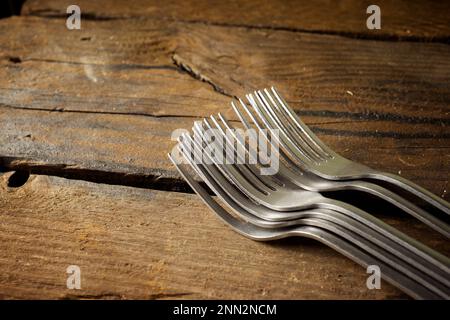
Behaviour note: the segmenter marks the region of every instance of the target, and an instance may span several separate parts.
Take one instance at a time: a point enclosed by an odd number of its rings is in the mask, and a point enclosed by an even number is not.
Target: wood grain
[[[346,157],[378,169],[400,174],[448,200],[450,156],[450,51],[449,47],[450,27],[447,4],[418,1],[380,1],[383,29],[371,32],[365,28],[367,2],[345,0],[340,2],[244,1],[211,2],[207,1],[150,1],[130,0],[125,3],[78,0],[82,13],[82,30],[68,31],[65,25],[67,1],[29,0],[22,9],[23,16],[0,19],[0,171],[21,169],[35,173],[24,186],[8,187],[12,172],[0,173],[0,298],[68,298],[103,299],[140,298],[296,299],[309,298],[371,299],[406,298],[400,292],[383,282],[383,290],[368,291],[365,286],[366,271],[327,248],[312,241],[294,239],[267,244],[248,241],[227,228],[191,193],[165,156],[175,144],[171,139],[172,130],[191,127],[194,120],[220,112],[235,121],[229,101],[254,89],[275,85],[303,120],[331,147]],[[376,204],[375,211],[393,225],[448,255],[448,242],[429,231],[427,227]],[[75,263],[82,268],[82,291],[66,290],[66,267]]]
[[[0,21],[0,36],[4,47],[0,54],[1,99],[0,103],[26,108],[91,112],[126,113],[160,116],[165,115],[193,115],[199,107],[214,110],[218,108],[213,106],[225,104],[229,99],[211,90],[209,85],[193,78],[175,66],[172,61],[171,54],[176,44],[176,30],[169,25],[150,21],[145,23],[124,21],[118,23],[106,22],[102,23],[86,22],[82,33],[68,31],[62,19],[55,20],[50,19],[14,17]],[[33,36],[29,37],[32,29]],[[7,36],[14,33],[14,37]]]
[[[130,115],[77,113],[14,109],[3,107],[0,111],[0,146],[1,164],[8,169],[25,168],[33,171],[60,175],[77,173],[79,178],[87,179],[95,172],[100,180],[105,182],[120,179],[120,184],[151,186],[166,179],[169,184],[174,182],[174,188],[178,188],[181,179],[167,157],[167,153],[176,145],[171,136],[174,129],[191,128],[193,119],[170,117],[156,118]],[[417,182],[445,198],[448,187],[448,177],[444,174],[449,166],[448,148],[438,146],[438,140],[431,138],[424,139],[402,138],[379,135],[356,135],[355,132],[367,132],[367,122],[355,122],[349,135],[343,135],[339,124],[332,123],[313,126],[323,140],[345,156],[383,170],[400,174]],[[369,147],[371,152],[361,152]]]
[[[87,19],[109,19],[142,17],[156,19],[181,21],[199,24],[230,26],[243,26],[256,29],[286,29],[291,31],[338,34],[350,37],[368,38],[437,41],[448,42],[450,34],[450,20],[448,16],[449,7],[447,2],[379,0],[376,4],[381,8],[382,26],[380,30],[367,30],[366,25],[366,8],[374,2],[348,0],[336,2],[331,0],[307,1],[286,0],[258,1],[251,0],[231,1],[216,1],[212,2],[207,0],[197,1],[156,1],[134,0],[128,1],[126,6],[105,0],[98,1],[78,0],[78,4]],[[22,14],[52,17],[66,15],[66,7],[72,3],[67,0],[63,1],[53,0],[32,0],[26,2],[22,10]]]
[[[244,238],[227,227],[194,195],[99,184],[33,174],[23,186],[16,188],[7,187],[13,172],[0,175],[0,211],[2,218],[0,225],[0,298],[69,299],[73,298],[138,299],[180,298],[239,299],[300,299],[304,298],[365,299],[406,298],[398,290],[383,282],[381,290],[368,290],[365,285],[367,275],[364,269],[319,243],[301,239],[289,239],[268,244],[255,242]],[[437,241],[423,226],[408,220],[390,219],[390,223],[407,225],[409,232],[441,248],[446,243]],[[81,269],[81,290],[66,289],[66,267],[77,264]]]
[[[32,167],[37,164],[52,165],[55,171],[90,170],[165,178],[177,177],[166,156],[174,143],[169,139],[171,131],[177,128],[190,128],[193,120],[221,111],[230,118],[234,118],[229,104],[230,96],[241,95],[253,89],[275,84],[306,122],[332,147],[345,156],[373,167],[401,174],[446,198],[448,187],[448,147],[450,50],[443,44],[398,43],[349,39],[335,36],[300,34],[283,31],[265,31],[193,25],[147,20],[86,21],[81,32],[68,32],[60,19],[47,19],[32,17],[18,17],[0,21],[0,28],[14,30],[14,39],[2,32],[4,48],[0,74],[0,106],[3,115],[2,150],[3,159],[20,160],[7,163],[10,170],[25,165]],[[29,38],[29,29],[34,31],[30,46],[21,45]],[[30,134],[34,139],[15,139]],[[42,111],[28,112],[19,109],[36,109]],[[81,145],[83,140],[94,143]],[[371,153],[363,152],[370,146]],[[258,44],[250,48],[247,43]],[[103,49],[99,55],[97,48]]]
[[[337,36],[317,35],[271,30],[265,31],[172,23],[150,20],[86,21],[83,29],[75,32],[66,30],[64,19],[46,19],[31,17],[19,17],[0,21],[1,39],[4,48],[1,55],[0,81],[1,103],[29,108],[146,114],[150,115],[207,116],[218,110],[228,109],[229,98],[220,95],[241,96],[251,90],[276,85],[297,110],[309,115],[320,117],[326,116],[348,120],[390,120],[394,123],[407,122],[413,124],[422,122],[448,125],[450,93],[448,83],[450,79],[450,51],[447,45],[415,43],[354,40]],[[31,40],[29,30],[34,30]]]
[[[186,26],[184,31],[190,35],[189,40],[183,38],[178,45],[174,59],[178,64],[208,79],[218,87],[232,95],[241,96],[249,91],[274,85],[283,93],[294,108],[305,114],[321,116],[329,115],[339,119],[390,120],[394,123],[403,122],[434,122],[438,125],[448,125],[449,117],[450,92],[448,84],[450,80],[450,51],[448,45],[438,44],[425,44],[397,42],[365,41],[325,35],[296,34],[284,31],[258,31],[242,29],[232,30],[217,27],[203,28],[196,26]]]

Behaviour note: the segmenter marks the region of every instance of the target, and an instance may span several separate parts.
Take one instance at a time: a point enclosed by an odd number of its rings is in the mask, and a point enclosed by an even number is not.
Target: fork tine
[[[234,141],[232,141],[225,131],[226,130],[228,130],[228,132],[232,132],[227,127],[224,131],[222,127],[215,118],[215,117],[211,115],[210,119],[213,123],[215,128],[218,129],[227,142],[227,146],[232,150],[236,153],[234,154],[239,157],[239,163],[245,163],[245,155],[243,158],[241,152],[237,152],[239,151],[234,147]],[[209,123],[208,119],[204,119],[204,122],[208,129],[213,129],[213,126]],[[243,145],[242,143],[242,149],[245,153],[246,152],[244,143]],[[233,136],[236,140],[238,138],[237,137],[233,132]],[[254,159],[249,159],[249,161],[254,161]],[[239,144],[241,144],[241,140],[239,140]],[[249,154],[250,158],[251,157],[253,156]]]
[[[246,129],[252,129],[252,127],[250,124],[240,111],[236,106],[234,103],[234,101],[232,101],[231,104],[232,108],[239,119]],[[240,105],[245,105],[241,99],[239,99],[239,102],[242,104]]]
[[[244,146],[241,150],[245,153],[243,158],[234,145],[234,144],[226,134],[223,129],[217,121],[213,115],[210,118],[218,129],[222,135],[222,138],[225,138],[227,144],[227,148],[233,151],[233,154],[241,158],[240,164],[235,166],[241,173],[244,176],[251,181],[252,184],[259,188],[264,189],[264,186],[268,188],[272,191],[275,191],[275,186],[271,185],[263,176],[259,174],[258,170],[259,169],[252,165],[247,165],[245,160],[246,156],[253,157]],[[208,119],[204,119],[204,123],[206,124],[207,128],[212,128],[212,125],[210,124]],[[228,165],[233,165],[232,163]]]
[[[282,124],[286,124],[286,127],[290,129],[289,131],[294,138],[299,141],[300,146],[306,145],[317,154],[322,158],[320,159],[329,158],[329,154],[327,153],[314,142],[309,135],[297,127],[296,123],[295,123],[280,105],[280,101],[268,90],[264,89],[265,94],[272,103],[272,107],[269,108],[276,114],[283,118],[284,121],[281,121]]]
[[[320,149],[331,158],[335,157],[334,156],[334,152],[317,137],[311,130],[297,115],[288,105],[284,99],[278,92],[275,87],[271,86],[271,90],[275,99],[281,107],[281,109],[287,116],[295,125],[293,127],[299,130],[305,134],[316,147]]]
[[[227,179],[232,181],[241,191],[253,198],[256,198],[255,194],[259,194],[263,198],[267,196],[272,190],[261,183],[252,179],[252,176],[241,172],[234,166],[230,165],[225,165],[218,163],[218,159],[214,157],[207,153],[203,153],[204,156],[211,160],[213,165],[218,168]],[[201,127],[200,123],[195,123],[193,130],[197,130],[202,135],[204,129]],[[190,136],[186,138],[193,141],[197,151],[202,149],[198,142],[193,140]],[[209,151],[212,151],[209,145],[207,147]]]
[[[253,113],[241,99],[239,99],[241,106],[245,111],[259,131],[265,132],[264,127],[265,126],[260,125],[255,116]],[[247,129],[253,129],[253,128],[250,124],[245,118],[232,101],[232,107],[235,113],[236,113],[243,124]],[[275,143],[280,144],[279,140],[276,135],[271,134],[274,140],[275,141],[269,140],[268,140],[272,145]],[[269,127],[266,129],[273,133],[273,129]],[[265,136],[267,140],[267,136],[265,135]],[[247,94],[247,98],[248,100],[248,96]]]
[[[255,132],[253,131],[254,129],[233,102],[231,104],[234,111],[237,115],[241,122],[248,131],[250,136],[255,140],[253,141],[257,141],[257,136]],[[245,111],[252,121],[257,128],[261,132],[262,128],[251,111],[241,99],[239,99],[241,106]],[[263,135],[267,142],[268,142],[273,146],[274,143],[278,143],[278,138],[277,140],[275,136],[275,141],[269,140],[268,140],[266,135]]]
[[[258,130],[262,130],[264,129],[260,124],[253,113],[251,111],[244,102],[240,99],[239,100],[240,104],[242,108],[243,108],[246,113],[250,118]],[[241,114],[240,112],[239,114]]]
[[[283,223],[286,225],[291,225],[294,223],[295,217],[293,219],[291,214],[285,212],[279,213],[262,206],[255,202],[244,193],[235,185],[230,182],[214,165],[204,165],[196,163],[185,155],[181,149],[181,154],[185,157],[194,170],[200,177],[214,192],[219,197],[228,204],[231,204],[232,209],[235,210],[237,215],[247,221],[255,221],[255,216],[262,220],[256,223],[268,227],[273,227],[275,222],[279,225]],[[244,208],[252,214],[241,214],[242,208]],[[239,207],[234,206],[233,203],[236,203]]]
[[[297,141],[292,137],[292,133],[290,128],[283,123],[280,119],[276,113],[277,109],[267,100],[262,91],[259,90],[254,92],[257,102],[258,106],[261,111],[262,116],[264,116],[271,125],[277,128],[282,131],[285,138],[287,147],[293,148],[294,152],[299,153],[303,156],[307,157],[311,161],[315,161],[320,160],[320,156],[306,144],[300,139],[300,143],[296,144]]]
[[[227,130],[231,133],[233,137],[242,147],[245,151],[246,152],[250,151],[249,156],[256,154],[256,150],[249,150],[253,147],[249,145],[247,149],[244,142],[244,140],[240,135],[240,134],[229,122],[221,113],[217,113],[220,120]],[[279,186],[284,187],[287,185],[278,179],[277,180],[276,175],[264,175],[260,177],[265,181],[269,180]],[[258,163],[258,159],[255,159],[259,166],[263,166],[264,165],[259,162]],[[267,182],[267,184],[273,187],[272,183]],[[262,154],[259,154],[260,157],[266,155]],[[267,162],[267,158],[263,161]],[[252,163],[256,163],[254,162],[249,162]]]
[[[260,183],[259,184],[253,183],[251,177],[244,170],[242,173],[233,165],[225,165],[212,161],[213,164],[221,171],[223,175],[241,190],[248,197],[257,203],[263,204],[265,206],[276,210],[281,209],[281,211],[290,211],[285,209],[289,204],[289,200],[278,193],[276,197],[279,201],[273,205],[273,196],[271,196],[273,190]],[[304,203],[292,206],[288,209],[294,210],[305,207]],[[196,149],[201,150],[201,148],[196,141],[193,142],[197,145]],[[210,159],[210,156],[207,152],[204,156]],[[199,130],[197,122],[194,130]],[[308,198],[305,193],[303,197]]]
[[[253,113],[246,105],[242,100],[240,100],[241,106],[246,112],[252,120],[253,123],[257,126],[258,130],[265,132],[268,130],[271,134],[272,139],[267,139],[267,132],[264,137],[274,148],[276,143],[279,146],[283,146],[283,145],[278,136],[279,135],[274,134],[274,129],[270,126],[266,124],[262,125],[260,124]],[[283,148],[278,152],[285,157],[284,158],[292,167],[296,167],[296,165],[288,155],[284,152]],[[254,105],[254,100],[251,94],[250,95],[246,95],[247,99],[252,107],[258,112]],[[264,117],[259,116],[264,122]],[[239,111],[238,117],[240,115],[242,116]],[[300,158],[299,161],[303,161]],[[237,110],[237,108],[234,109]]]
[[[265,241],[278,238],[279,234],[275,234],[269,229],[259,228],[251,224],[239,220],[235,218],[216,202],[208,193],[204,188],[202,188],[188,172],[188,171],[182,168],[180,160],[177,159],[174,154],[168,154],[170,160],[174,164],[178,171],[209,208],[213,210],[218,216],[222,220],[235,231],[248,238],[259,241]]]
[[[251,214],[267,221],[278,222],[289,220],[295,220],[290,213],[281,213],[275,212],[263,206],[261,206],[237,186],[231,182],[229,180],[215,165],[203,165],[195,162],[181,150],[180,151],[200,177],[201,177],[212,190],[227,203],[236,203],[240,206],[248,209]],[[231,205],[234,210],[236,210],[237,214],[242,217],[247,221],[249,220],[248,215],[244,215],[240,214],[241,209]],[[182,141],[180,141],[180,144],[185,144],[189,138],[189,136]],[[265,224],[264,222],[260,222],[260,224]],[[292,224],[292,222],[288,222],[288,224]],[[231,198],[231,202],[229,200]]]
[[[238,128],[233,127],[226,118],[227,117],[223,116],[219,111],[218,116],[219,118],[224,126],[225,126],[226,130],[229,130],[233,135],[236,140],[239,143],[245,148],[245,140],[240,134],[237,129]]]
[[[284,130],[286,135],[291,138],[293,142],[293,146],[299,151],[304,150],[312,157],[316,160],[321,161],[326,160],[327,155],[323,153],[321,149],[316,147],[308,138],[298,132],[292,124],[289,127],[290,121],[284,114],[280,112],[278,105],[270,94],[266,88],[262,91],[258,89],[257,94],[263,102],[263,107],[265,104],[265,110],[281,130]]]
[[[279,130],[280,136],[280,144],[287,153],[292,157],[297,160],[301,163],[305,163],[312,162],[317,163],[317,158],[309,152],[304,148],[297,148],[295,144],[292,140],[286,133],[283,129],[283,124],[276,123],[271,115],[268,113],[264,103],[259,95],[255,92],[256,101],[252,94],[247,95],[252,98],[249,102],[260,118],[265,124],[269,128],[275,128]]]
[[[243,101],[239,99],[241,106],[245,111],[257,128],[259,130],[264,132],[264,127],[259,124],[255,116]],[[232,107],[234,111],[247,129],[253,129],[252,127],[234,103],[232,103]],[[266,134],[263,135],[265,140],[270,143],[274,148],[276,144],[281,145],[279,138],[273,134],[273,130],[270,128],[266,129],[272,133],[272,139],[268,139]],[[279,152],[283,157],[284,159],[290,166],[292,168],[296,167],[296,164],[282,151],[284,150],[279,150]],[[301,175],[303,173],[297,172]],[[248,95],[247,98],[248,100]]]
[[[246,155],[247,157],[248,155],[249,163],[256,163],[257,159],[246,149],[245,143],[245,139],[239,133],[239,139],[237,134],[230,129],[229,127],[225,126],[225,129],[222,127],[213,115],[211,115],[210,118],[214,125],[220,132],[227,142],[227,146],[237,155],[240,156],[240,164],[245,164]],[[208,128],[213,128],[206,118],[205,122]],[[244,156],[239,152],[241,149],[243,153],[244,151]],[[234,141],[239,142],[236,147]],[[231,137],[227,134],[229,133],[233,136]],[[218,117],[221,117],[220,112]]]
[[[291,151],[292,147],[290,148],[286,144],[292,144],[292,142],[286,139],[285,133],[281,130],[279,132],[279,137],[276,141],[281,148],[285,156],[293,162],[294,166],[298,166],[299,162],[302,168],[308,166],[308,164],[312,162],[315,163],[310,157],[301,150],[297,153]],[[264,124],[263,128],[267,128],[272,134],[274,136],[273,132],[276,126],[270,123],[269,119],[264,116],[258,104],[254,99],[252,94],[248,94],[246,97],[250,104]]]
[[[281,149],[279,152],[282,157],[279,158],[284,160],[287,164],[286,169],[294,172],[299,175],[303,175],[303,173],[294,161]],[[247,128],[252,128],[248,121],[245,118],[242,113],[236,106],[232,101],[232,107],[234,111],[243,124]],[[255,117],[250,110],[243,101],[239,99],[241,106],[245,111],[258,128],[259,129],[260,127]],[[276,143],[280,144],[279,139],[274,138]],[[283,167],[282,161],[280,161],[280,169],[284,168]]]
[[[262,183],[272,190],[275,191],[277,187],[285,185],[278,181],[271,176],[261,175],[258,167],[264,166],[258,161],[258,155],[255,158],[256,152],[250,144],[246,149],[245,144],[242,144],[242,140],[238,140],[235,130],[230,127],[228,123],[224,122],[224,118],[219,112],[218,116],[222,121],[228,131],[232,135],[233,139],[237,140],[240,146],[245,154],[249,158],[249,162],[242,162],[237,168],[245,167]],[[234,145],[230,139],[225,133],[223,129],[214,116],[210,116],[211,120],[215,123],[216,127],[220,128],[222,135],[226,135],[225,136],[229,143],[228,145],[233,149],[235,153],[238,153],[237,149]],[[260,157],[265,155],[259,154]],[[254,165],[258,162],[258,166]],[[245,155],[244,159],[245,161]]]

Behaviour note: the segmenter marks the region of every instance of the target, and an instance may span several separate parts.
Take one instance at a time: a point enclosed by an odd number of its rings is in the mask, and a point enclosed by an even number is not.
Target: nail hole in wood
[[[28,181],[30,174],[28,171],[16,171],[9,177],[8,182],[8,187],[17,188],[21,187],[22,186]]]

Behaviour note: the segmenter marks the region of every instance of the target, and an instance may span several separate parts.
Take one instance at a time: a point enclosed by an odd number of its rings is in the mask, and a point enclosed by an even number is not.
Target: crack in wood
[[[61,299],[63,300],[84,299],[117,299],[122,300],[120,299],[125,299],[125,296],[119,294],[113,293],[107,293],[91,294],[87,294],[82,293],[78,294],[68,294],[64,295]]]
[[[389,131],[360,131],[340,130],[310,126],[313,132],[327,135],[340,136],[348,136],[369,137],[373,137],[392,138],[400,140],[403,139],[450,139],[450,133],[436,134],[425,132],[409,133],[405,133]]]
[[[125,186],[147,189],[193,194],[194,192],[183,178],[167,174],[164,176],[155,174],[133,173],[113,171],[106,171],[82,168],[76,165],[60,164],[50,164],[38,162],[28,159],[4,156],[0,156],[0,172],[13,171],[25,171],[35,175],[55,176],[73,180],[79,180],[102,184]],[[212,195],[213,193],[204,182],[200,182],[203,187]]]
[[[172,56],[172,60],[175,66],[176,66],[182,71],[183,71],[195,79],[208,84],[217,92],[228,97],[233,98],[238,98],[236,96],[229,93],[223,88],[218,85],[212,80],[208,77],[203,74],[198,70],[194,67],[190,65],[182,58],[178,54],[174,53]]]
[[[82,299],[128,299],[125,295],[114,293],[105,292],[107,293],[91,294],[87,294],[83,293],[77,294],[68,294],[62,297],[63,300]],[[176,298],[194,294],[189,292],[183,292],[179,293],[161,293],[151,294],[144,299],[151,300],[155,300],[167,298]]]
[[[397,42],[401,41],[406,42],[416,42],[435,43],[450,44],[450,37],[448,36],[431,37],[417,36],[412,35],[404,36],[392,34],[372,34],[342,31],[322,30],[314,30],[290,27],[266,25],[254,25],[244,24],[228,23],[212,22],[200,20],[182,20],[166,18],[160,19],[173,22],[191,24],[200,24],[208,26],[212,26],[230,28],[242,28],[250,30],[281,31],[299,33],[304,33],[320,35],[340,36],[347,38],[361,40],[382,41]]]
[[[345,118],[356,120],[384,121],[389,121],[402,123],[417,124],[430,124],[444,126],[450,125],[450,119],[442,118],[420,117],[411,116],[399,114],[368,111],[366,112],[352,112],[342,111],[320,110],[294,110],[300,116],[328,117],[340,119]],[[290,104],[294,104],[296,102],[287,102]]]
[[[146,70],[174,70],[178,71],[179,69],[177,67],[170,65],[156,65],[134,64],[107,64],[91,63],[87,63],[79,61],[67,61],[51,59],[28,58],[22,59],[19,57],[9,57],[9,61],[14,63],[18,63],[32,61],[37,62],[54,63],[69,64],[73,65],[94,66],[106,66],[109,68],[117,70],[141,69]]]
[[[360,40],[381,41],[397,42],[401,41],[406,42],[417,42],[450,44],[450,36],[421,36],[411,35],[405,36],[393,34],[373,34],[333,30],[307,29],[291,27],[267,25],[261,24],[255,25],[240,23],[231,23],[215,22],[191,19],[192,20],[184,20],[165,17],[161,18],[138,16],[116,16],[100,15],[96,13],[87,12],[83,14],[83,19],[94,21],[125,20],[129,19],[152,20],[160,20],[185,24],[199,24],[207,26],[212,26],[228,28],[242,28],[252,30],[264,30],[281,31],[297,33],[305,33],[321,35],[339,36],[347,38]],[[43,9],[45,10],[36,10],[28,12],[27,15],[45,18],[67,18],[67,15],[55,10]]]
[[[428,124],[442,126],[450,126],[450,119],[425,117],[416,117],[389,113],[367,112],[350,112],[342,111],[320,110],[294,110],[299,117],[306,116],[323,118],[323,117],[340,119],[344,118],[353,120],[355,121],[337,121],[309,122],[306,124],[311,125],[319,125],[336,124],[358,122],[384,121],[413,124]],[[154,118],[177,118],[198,119],[200,116],[190,115],[154,114],[139,112],[102,111],[92,110],[62,109],[61,108],[55,109],[15,106],[3,103],[0,103],[0,108],[5,108],[21,110],[30,110],[48,112],[66,112],[71,113],[94,114],[122,115],[139,116]],[[233,122],[236,120],[229,120]]]
[[[48,9],[39,9],[31,11],[26,15],[54,19],[66,19],[69,15],[56,10]],[[139,19],[139,17],[117,16],[113,16],[99,15],[95,13],[89,12],[84,12],[83,10],[82,17],[84,20],[95,21],[108,21],[112,20],[133,19]]]
[[[145,113],[135,112],[124,112],[116,111],[110,112],[106,111],[86,110],[69,109],[59,108],[51,109],[32,107],[13,106],[8,104],[0,103],[0,108],[6,108],[20,110],[28,110],[48,112],[63,112],[70,113],[93,114],[99,114],[116,115],[137,116],[141,116],[153,118],[179,118],[198,119],[198,116],[184,115],[178,115],[164,114],[162,115]]]

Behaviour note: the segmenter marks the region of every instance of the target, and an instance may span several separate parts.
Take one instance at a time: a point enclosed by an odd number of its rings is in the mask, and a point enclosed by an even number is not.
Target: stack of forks
[[[191,133],[186,132],[179,137],[177,146],[168,156],[191,187],[214,212],[235,231],[253,240],[266,241],[293,236],[308,237],[319,241],[363,266],[376,265],[380,268],[382,278],[416,299],[450,299],[450,259],[410,237],[363,210],[348,203],[323,196],[320,192],[343,190],[356,190],[369,193],[398,207],[448,238],[450,234],[450,225],[439,217],[450,215],[450,204],[427,190],[399,176],[375,170],[340,156],[322,142],[300,119],[274,87],[246,95],[248,105],[241,99],[231,104],[243,128],[235,128],[222,114],[195,122]],[[271,156],[259,150],[259,146],[249,143],[242,134],[244,128],[254,139],[263,139],[272,149]],[[419,198],[434,210],[432,214],[391,190],[395,188],[402,190],[404,194]],[[261,173],[273,164],[275,158],[277,162],[277,170],[269,175]],[[240,161],[223,161],[231,154]],[[208,191],[198,182],[199,178],[212,190]],[[211,138],[211,130],[219,134]],[[212,198],[211,191],[217,196]]]

